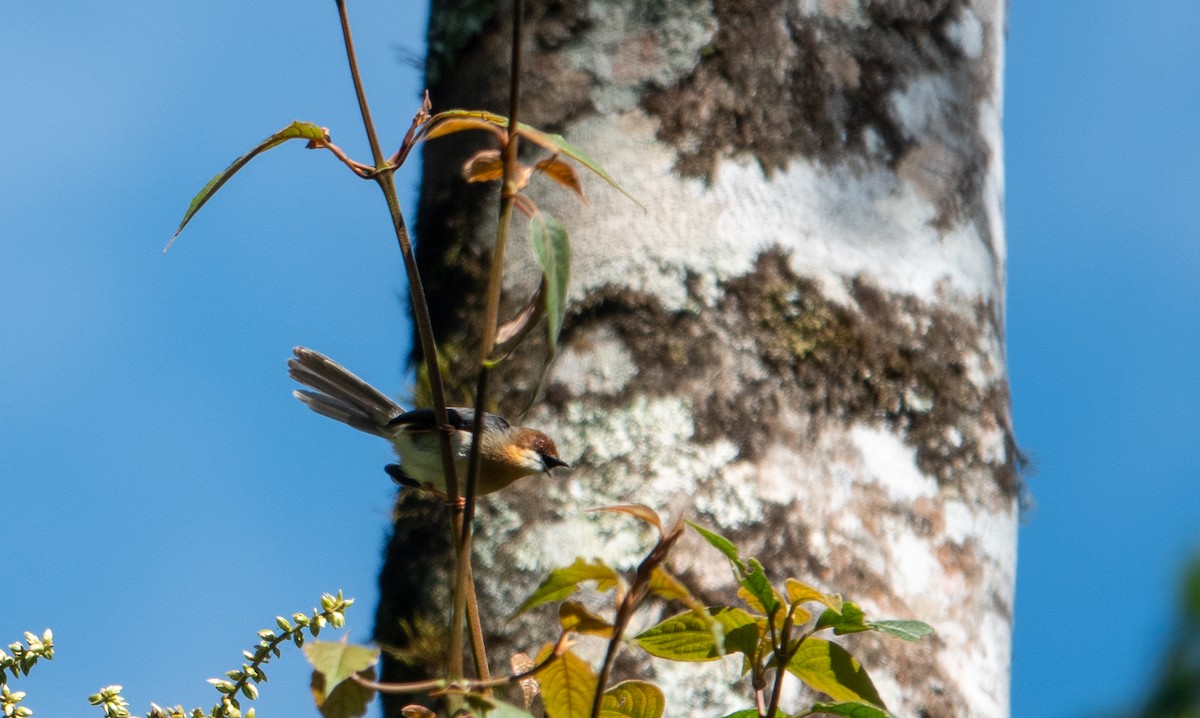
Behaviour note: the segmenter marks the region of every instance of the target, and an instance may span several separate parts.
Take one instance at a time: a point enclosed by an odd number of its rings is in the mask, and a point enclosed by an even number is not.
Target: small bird
[[[387,473],[398,483],[446,494],[446,484],[443,470],[441,444],[434,410],[428,407],[406,411],[392,400],[323,354],[304,347],[295,347],[294,357],[288,360],[289,376],[311,390],[295,390],[293,394],[315,412],[342,422],[358,430],[389,439],[401,463],[386,466]],[[503,417],[485,412],[481,442],[481,463],[476,492],[481,495],[499,491],[523,477],[570,465],[559,457],[555,441],[539,430],[511,426]],[[451,442],[457,478],[464,491],[475,417],[474,408],[447,408],[448,422],[454,431]]]

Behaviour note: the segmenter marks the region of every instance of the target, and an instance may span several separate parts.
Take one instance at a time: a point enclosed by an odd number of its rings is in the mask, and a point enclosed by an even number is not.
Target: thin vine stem
[[[463,510],[456,499],[461,496],[455,468],[444,387],[430,315],[414,252],[399,203],[394,180],[396,165],[385,162],[367,100],[356,57],[345,0],[336,0],[351,76],[375,166],[374,179],[384,194],[406,270],[410,296],[422,354],[425,362],[436,422],[447,430],[440,431],[443,468],[450,505],[451,530],[456,542],[463,532]],[[455,588],[456,606],[462,605],[464,611],[456,613],[447,660],[447,674],[453,678],[461,677],[463,672],[462,628],[465,612],[472,625],[472,646],[476,659],[476,667],[483,666],[482,676],[486,677],[486,649],[483,645],[473,581],[463,581],[464,575],[470,577],[469,566],[465,570],[460,566],[456,574]]]
[[[519,189],[518,180],[519,167],[517,154],[519,146],[518,124],[521,86],[521,64],[524,6],[523,0],[514,0],[512,12],[512,30],[508,132],[502,151],[503,177],[497,234],[490,261],[485,308],[480,329],[480,359],[475,401],[475,414],[460,539],[458,543],[458,553],[453,630],[450,637],[451,647],[461,645],[462,617],[466,609],[465,589],[471,573],[470,567],[478,478],[482,462],[480,437],[483,431],[484,413],[487,403],[490,370],[487,363],[495,347],[506,245],[510,231],[513,206]]]

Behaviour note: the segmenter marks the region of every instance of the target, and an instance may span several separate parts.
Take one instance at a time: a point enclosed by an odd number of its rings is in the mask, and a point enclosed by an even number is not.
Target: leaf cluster
[[[49,628],[40,636],[28,631],[24,633],[25,643],[15,642],[9,644],[7,652],[0,648],[0,714],[5,718],[27,718],[34,712],[27,706],[19,706],[27,694],[23,691],[12,691],[8,685],[9,673],[14,679],[28,675],[31,669],[41,660],[51,660],[54,655],[53,633]]]
[[[712,661],[729,654],[741,654],[744,675],[749,674],[756,696],[756,707],[732,714],[729,718],[739,718],[792,715],[798,717],[820,713],[872,718],[888,715],[883,701],[863,666],[841,644],[816,636],[827,630],[836,635],[872,631],[915,642],[934,631],[921,621],[869,621],[858,605],[789,577],[780,591],[767,577],[765,569],[755,558],[743,558],[737,546],[723,536],[695,524],[689,525],[729,560],[739,587],[737,593],[742,605],[708,607],[707,617],[722,628],[718,631],[692,611],[674,615],[634,637],[639,646],[655,657],[688,662]],[[785,714],[778,711],[783,674],[790,673],[810,687],[833,698],[837,703],[816,705],[801,713]]]

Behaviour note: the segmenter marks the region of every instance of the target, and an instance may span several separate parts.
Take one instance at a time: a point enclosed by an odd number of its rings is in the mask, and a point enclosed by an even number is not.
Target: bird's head
[[[529,473],[547,472],[558,467],[569,467],[568,463],[560,458],[554,441],[546,434],[537,430],[525,428],[520,428],[514,432],[510,448],[510,457],[515,464],[519,465]]]

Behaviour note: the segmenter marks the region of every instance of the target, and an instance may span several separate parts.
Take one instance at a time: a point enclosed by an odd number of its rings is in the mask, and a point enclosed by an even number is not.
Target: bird
[[[435,412],[432,408],[419,408],[407,411],[391,399],[322,353],[303,347],[295,347],[288,362],[289,376],[308,389],[295,389],[292,394],[315,412],[346,424],[355,429],[389,440],[400,462],[384,468],[396,483],[446,495],[447,489],[443,468],[441,444]],[[485,412],[480,446],[481,464],[476,488],[479,495],[496,492],[527,476],[549,472],[558,467],[569,468],[569,464],[560,458],[556,444],[547,434],[535,429],[513,426],[501,416]],[[447,407],[447,422],[453,431],[451,444],[459,486],[465,486],[475,419],[475,408]]]

